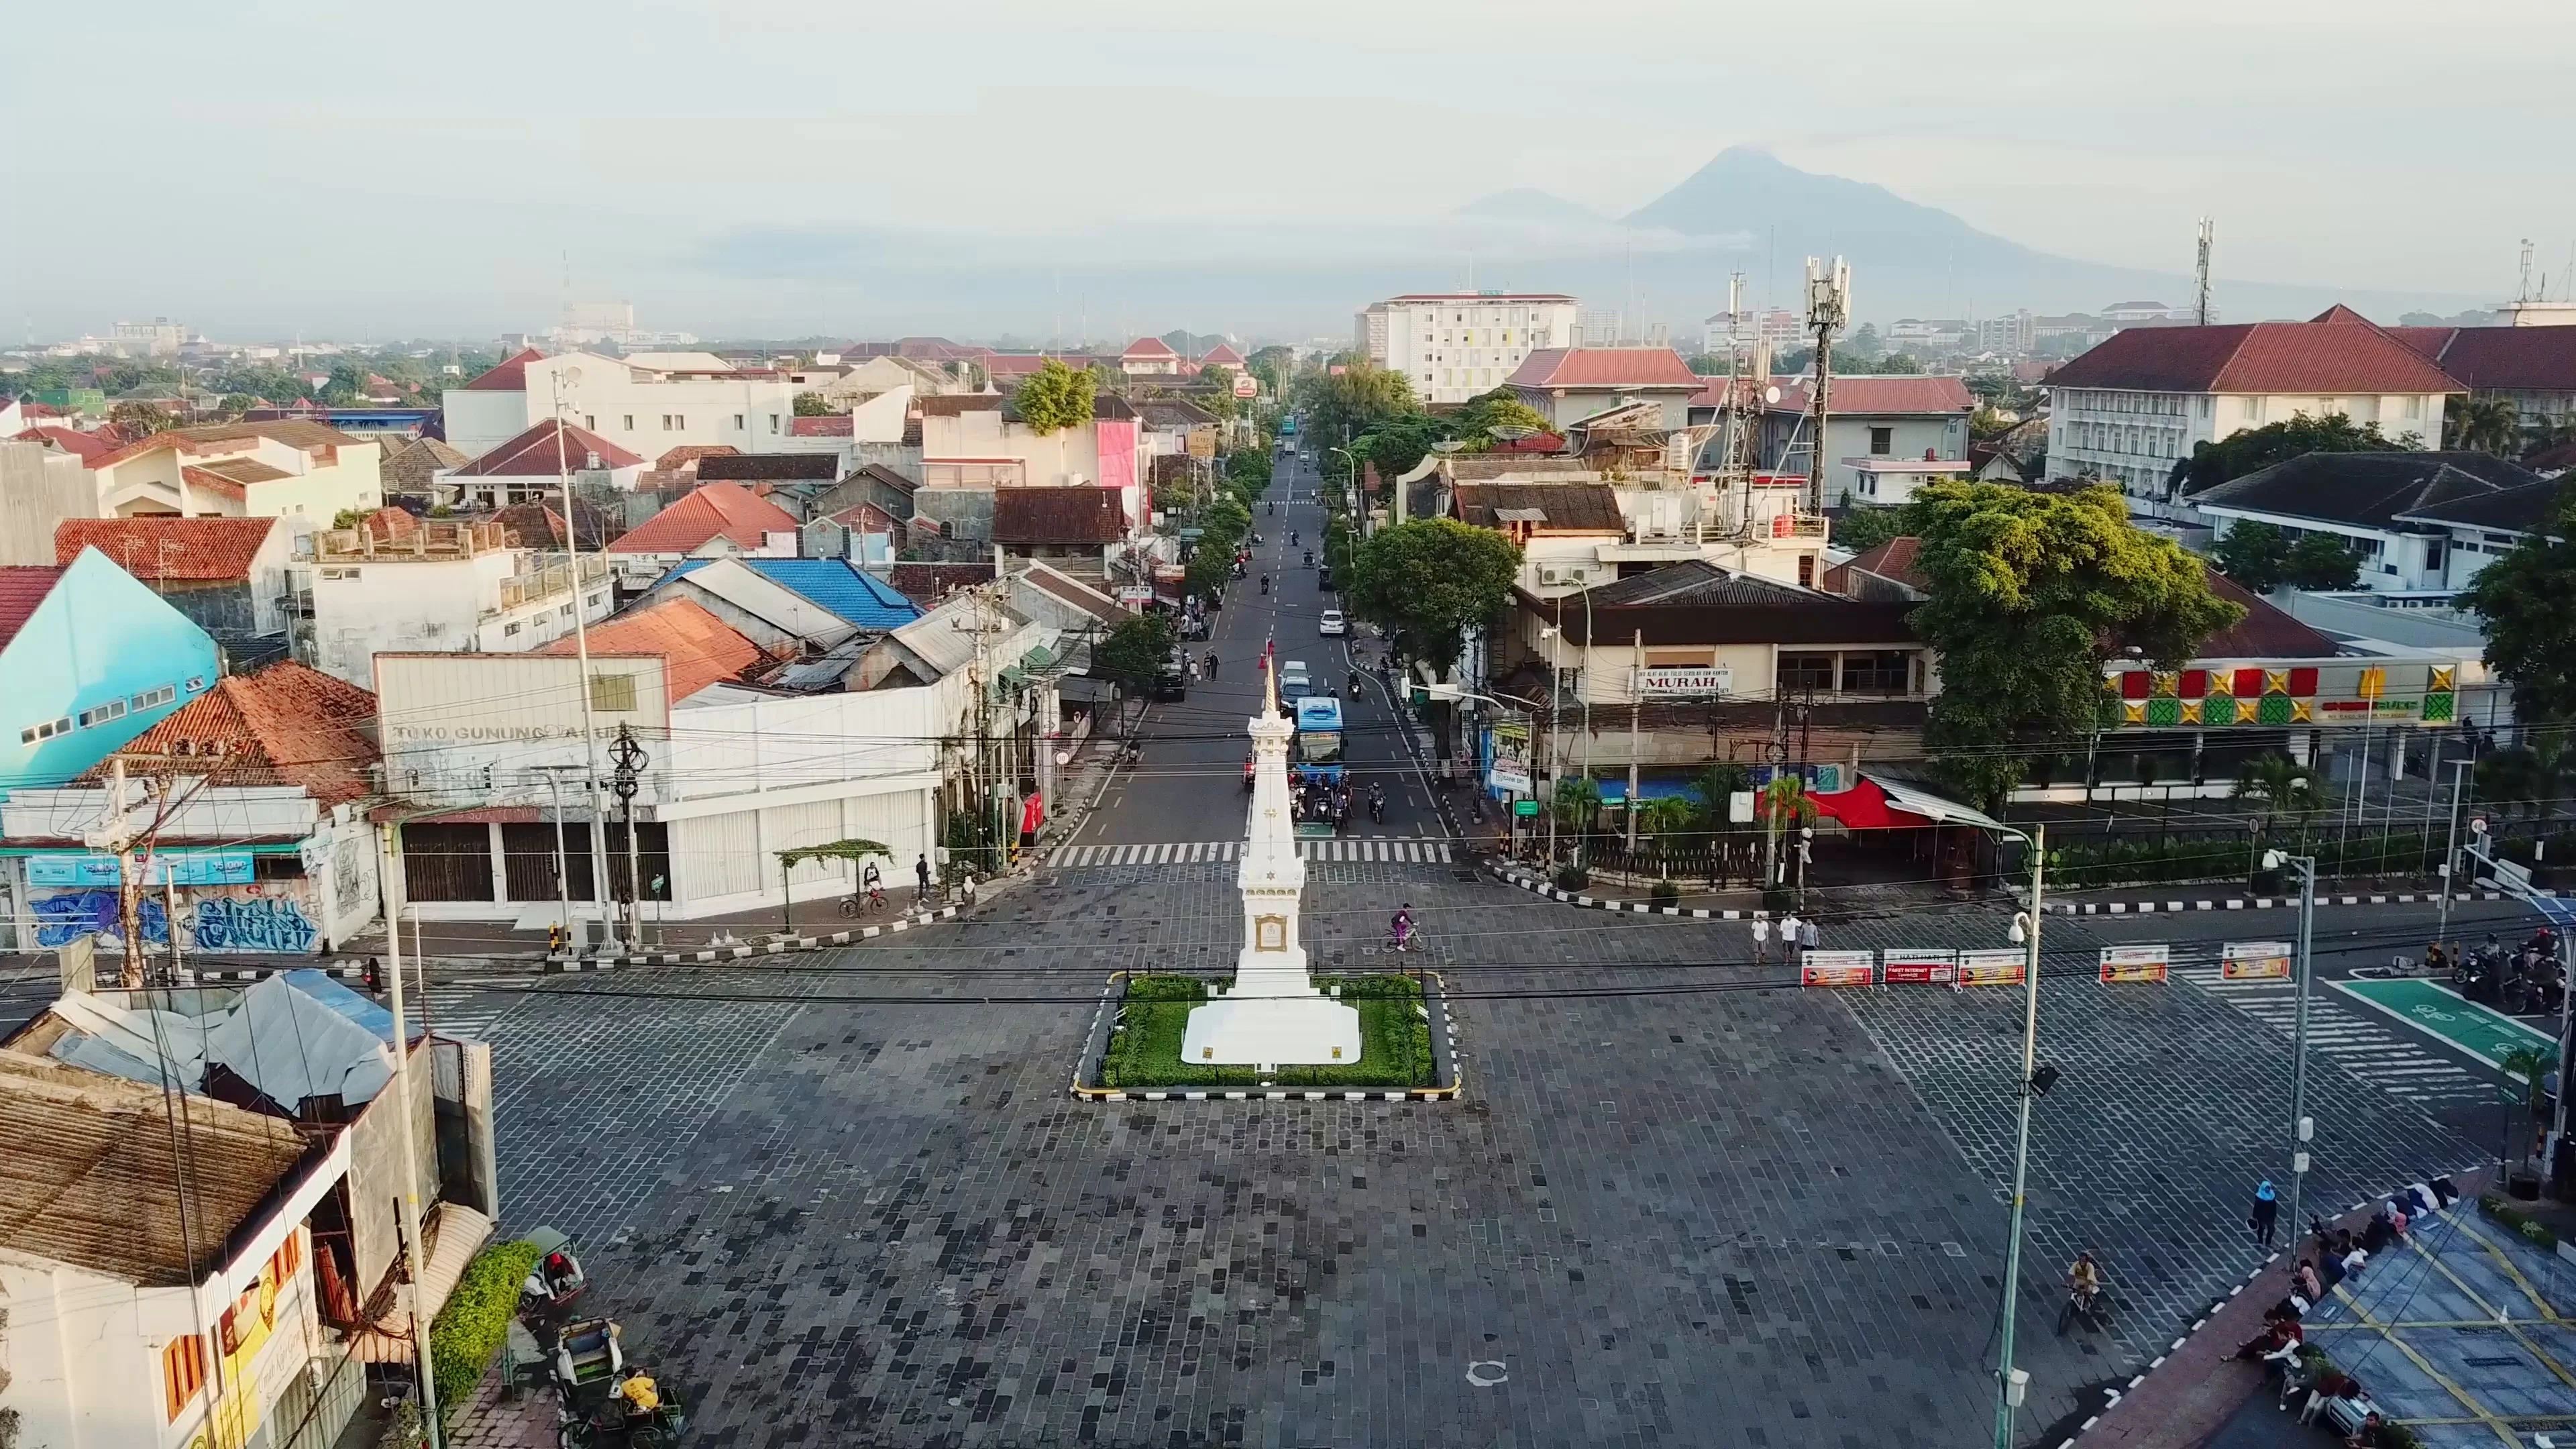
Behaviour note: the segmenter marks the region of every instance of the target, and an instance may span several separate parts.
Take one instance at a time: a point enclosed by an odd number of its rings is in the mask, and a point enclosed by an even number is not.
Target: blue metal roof
[[[921,617],[922,611],[901,594],[842,559],[750,558],[732,559],[858,627],[879,630],[893,629]],[[687,560],[676,566],[669,577],[681,577],[718,560]]]

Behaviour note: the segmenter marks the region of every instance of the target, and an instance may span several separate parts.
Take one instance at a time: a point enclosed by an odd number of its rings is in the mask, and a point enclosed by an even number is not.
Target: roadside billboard
[[[2170,947],[2164,944],[2101,947],[2098,979],[2104,983],[2125,982],[2163,982],[2168,979]]]
[[[2226,980],[2287,979],[2291,977],[2292,945],[2282,942],[2228,942],[2223,944],[2221,962],[2221,979]]]
[[[1882,952],[1880,981],[1887,985],[1951,985],[1957,973],[1958,952],[1950,950],[1908,950],[1888,949]]]
[[[1868,987],[1875,984],[1876,952],[1865,950],[1814,950],[1803,953],[1800,965],[1800,985],[1811,987]]]
[[[2027,956],[2023,948],[1999,948],[1961,951],[1957,960],[1956,983],[1960,987],[2022,984],[2026,980]]]

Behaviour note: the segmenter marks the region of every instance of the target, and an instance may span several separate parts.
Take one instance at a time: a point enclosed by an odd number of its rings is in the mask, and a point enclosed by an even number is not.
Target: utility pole
[[[599,744],[595,717],[594,680],[587,643],[585,586],[581,576],[577,523],[569,471],[568,443],[561,394],[562,376],[559,370],[550,370],[560,489],[564,510],[565,541],[570,569],[576,640],[580,674],[579,694],[583,723],[583,766],[590,779],[593,811],[590,840],[594,871],[592,896],[600,911],[603,945],[610,931],[606,892],[609,879],[605,839],[608,814],[599,766]]]
[[[381,901],[387,926],[389,1006],[393,1017],[393,1085],[397,1100],[396,1114],[401,1126],[403,1191],[398,1203],[404,1260],[401,1276],[408,1289],[423,1425],[431,1449],[442,1449],[444,1438],[436,1396],[431,1334],[427,1330],[419,1281],[421,1267],[420,1181],[414,1113],[414,1095],[409,1083],[409,1023],[405,1013],[404,973],[399,925],[400,894],[393,822],[377,825]]]
[[[2036,1029],[2041,960],[2040,931],[2045,912],[2042,900],[2046,826],[2040,825],[2025,840],[2031,862],[2031,895],[2026,931],[2017,919],[2014,932],[2025,942],[2025,1017],[2013,1186],[2005,1273],[2000,1289],[2000,1348],[1997,1371],[1997,1412],[1994,1449],[2010,1449],[2014,1412],[2026,1395],[2028,1374],[2014,1366],[2018,1289],[2025,1210],[2031,1112],[2034,1098],[2047,1090],[2036,1063]],[[2048,1083],[2055,1081],[2054,1067],[2050,1068]]]
[[[2475,761],[2466,759],[2451,762],[2454,780],[2444,862],[2440,873],[2441,889],[2436,939],[2449,959],[2456,961],[2457,953],[2448,936],[2448,925],[2458,854],[2457,839],[2465,782],[2465,773]]]
[[[1849,306],[1849,266],[1840,256],[1826,270],[1818,257],[1807,258],[1807,323],[1815,338],[1810,426],[1811,444],[1805,512],[1821,516],[1829,390],[1831,378],[1830,354],[1833,337],[1847,325]]]
[[[1630,724],[1628,744],[1628,767],[1626,787],[1626,850],[1632,858],[1636,849],[1639,783],[1639,717],[1642,713],[1644,660],[1641,628],[1634,631],[1632,677],[1630,689]]]
[[[2195,325],[2205,327],[2211,325],[2211,265],[2214,234],[2214,220],[2204,216],[2199,222],[2196,249]]]

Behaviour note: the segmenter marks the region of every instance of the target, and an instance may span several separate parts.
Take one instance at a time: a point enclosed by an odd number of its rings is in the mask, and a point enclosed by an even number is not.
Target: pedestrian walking
[[[917,903],[928,903],[932,898],[932,869],[925,852],[917,858],[915,870],[917,881]]]
[[[1800,933],[1801,923],[1793,913],[1783,913],[1778,926],[1784,961],[1792,965],[1800,964]]]
[[[1807,918],[1800,923],[1800,931],[1799,942],[1802,960],[1805,953],[1816,949],[1818,945],[1818,929],[1812,918]]]
[[[2250,1225],[2259,1245],[2268,1250],[2273,1246],[2279,1208],[2277,1197],[2273,1184],[2267,1179],[2260,1183],[2256,1192],[2250,1220]]]
[[[1753,946],[1753,959],[1756,964],[1768,963],[1771,923],[1767,915],[1757,913],[1752,916],[1750,924]]]

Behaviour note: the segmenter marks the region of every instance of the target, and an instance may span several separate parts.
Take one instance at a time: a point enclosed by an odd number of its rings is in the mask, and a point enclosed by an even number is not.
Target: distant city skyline
[[[2499,0],[2438,26],[2393,3],[2170,4],[2133,17],[2079,16],[1990,0],[1944,14],[1873,0],[1837,17],[1828,43],[1795,13],[1619,3],[1586,14],[1586,35],[1626,37],[1630,51],[1532,69],[1528,37],[1559,19],[1529,3],[1313,4],[1293,12],[1189,11],[1111,0],[1071,13],[1025,0],[995,0],[968,27],[939,12],[749,12],[714,5],[513,7],[463,0],[435,13],[311,15],[271,3],[211,11],[153,0],[126,16],[117,65],[146,83],[98,94],[96,70],[57,62],[95,38],[76,12],[18,17],[0,107],[19,143],[0,164],[30,223],[0,232],[0,338],[64,337],[163,314],[220,336],[486,336],[550,326],[564,301],[631,300],[647,328],[717,337],[953,332],[1102,338],[1174,329],[1328,336],[1387,290],[1480,284],[1579,290],[1551,259],[1585,245],[1598,276],[1642,275],[1657,243],[1610,229],[1729,146],[1763,146],[1798,169],[1869,182],[2038,254],[2155,275],[2186,273],[2196,218],[2216,217],[2220,276],[2323,291],[2489,304],[2511,295],[2525,236],[2554,295],[2567,286],[2576,190],[2548,183],[2538,152],[2563,89],[2544,36],[2576,37],[2563,6]],[[1458,209],[1516,187],[1548,193],[1604,219],[1560,218],[1544,254]],[[1671,257],[1636,309],[1687,327],[1724,291],[1725,256]],[[1880,306],[1863,271],[1857,313],[1882,320],[1928,308]],[[2390,93],[2442,95],[2439,107],[2388,105]],[[1988,316],[2021,300],[1958,298]]]

